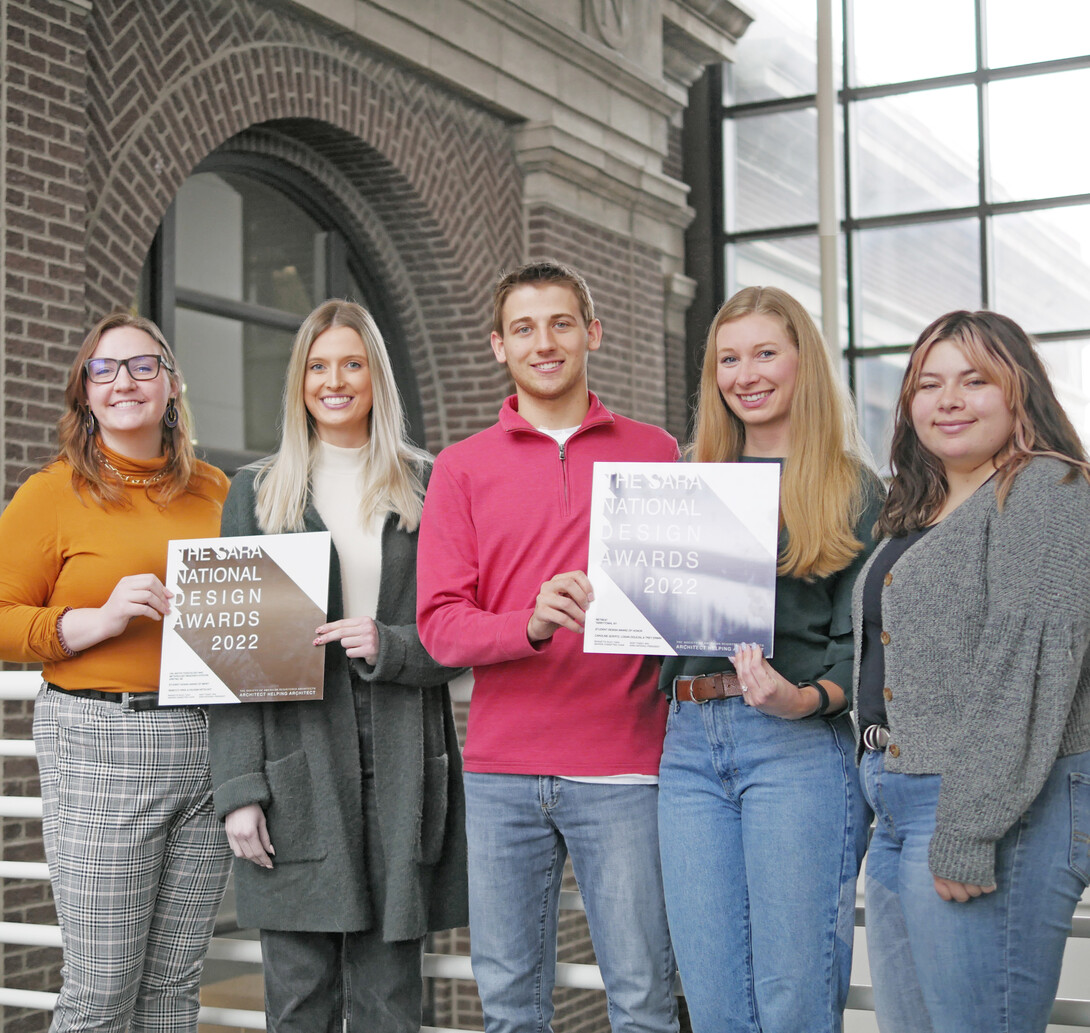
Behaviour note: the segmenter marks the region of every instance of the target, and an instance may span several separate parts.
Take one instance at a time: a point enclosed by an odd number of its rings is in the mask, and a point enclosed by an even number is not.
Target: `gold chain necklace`
[[[139,477],[123,473],[114,466],[100,452],[99,457],[103,465],[114,474],[127,486],[137,486],[142,487],[154,484],[163,479],[167,472],[166,468],[162,469],[151,475],[144,477]]]

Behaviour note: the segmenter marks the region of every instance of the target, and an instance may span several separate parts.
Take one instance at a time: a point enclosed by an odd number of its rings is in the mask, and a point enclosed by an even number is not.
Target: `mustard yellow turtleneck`
[[[199,462],[192,486],[206,497],[186,493],[161,510],[141,486],[125,486],[129,505],[101,507],[85,491],[77,495],[72,486],[72,469],[66,462],[58,461],[27,479],[0,516],[0,660],[42,664],[44,678],[66,689],[96,689],[110,691],[150,691],[158,688],[162,624],[149,618],[134,618],[120,636],[106,640],[69,659],[57,637],[56,622],[65,607],[97,607],[104,604],[121,576],[148,572],[165,579],[166,543],[172,539],[216,536],[228,483],[222,471]],[[164,465],[165,459],[135,461],[99,445],[103,455],[122,475],[149,477]]]

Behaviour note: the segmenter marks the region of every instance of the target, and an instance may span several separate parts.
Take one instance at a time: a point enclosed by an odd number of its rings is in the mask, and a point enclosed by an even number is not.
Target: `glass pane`
[[[279,445],[279,424],[286,370],[294,337],[293,333],[252,324],[244,324],[243,350],[246,375],[243,398],[245,417],[246,448],[266,453],[274,451]]]
[[[734,63],[726,67],[724,79],[724,105],[812,94],[816,92],[816,0],[764,0],[746,7],[755,14],[753,21],[737,44]],[[840,83],[839,61],[842,49],[839,39],[841,21],[838,9],[834,14],[835,34],[834,46],[837,62],[836,83]]]
[[[979,224],[976,219],[858,231],[856,239],[856,264],[860,319],[859,343],[863,346],[914,342],[923,328],[940,315],[956,309],[976,310],[981,307]]]
[[[888,475],[893,416],[907,362],[907,352],[855,359],[856,401],[862,433],[880,469]]]
[[[1024,0],[987,0],[987,64],[993,68],[1085,54],[1090,46],[1090,5],[1084,0],[1034,0],[1030,16]]]
[[[819,240],[815,235],[748,242],[728,246],[726,297],[731,296],[743,287],[754,285],[776,286],[789,292],[812,313],[821,314]]]
[[[857,102],[851,108],[853,139],[853,214],[860,217],[974,205],[978,197],[978,143],[976,90],[971,86],[917,92]]]
[[[186,378],[186,399],[194,419],[196,439],[204,447],[256,451],[264,454],[274,451],[278,444],[278,425],[285,371],[293,337],[291,333],[197,312],[179,307],[176,313],[177,350]]]
[[[1039,351],[1048,369],[1053,386],[1060,401],[1086,446],[1090,449],[1090,337],[1070,341],[1039,343]]]
[[[321,298],[316,295],[322,288],[318,281],[323,274],[323,237],[319,225],[279,191],[260,182],[240,175],[201,173],[188,178],[177,195],[177,286],[202,291],[231,300],[258,304],[305,316]]]
[[[1090,204],[997,216],[990,221],[995,285],[993,307],[1014,319],[1030,333],[1075,330],[1090,327]]]
[[[990,144],[990,196],[993,201],[1015,200],[1083,193],[1090,193],[1090,135],[1078,129],[1072,120],[1090,93],[1090,68],[1072,71],[993,82],[988,89]]]
[[[218,176],[209,174],[196,174],[184,182],[176,199],[176,285],[197,290],[235,301],[243,301],[243,201],[241,195]]]
[[[974,0],[916,0],[912,4],[892,3],[888,0],[853,0],[853,50],[854,68],[853,85],[864,86],[915,80],[971,71],[976,68]]]
[[[808,109],[726,120],[724,124],[724,156],[727,229],[732,232],[817,223],[817,192],[816,109]]]
[[[746,242],[727,246],[726,255],[726,298],[744,287],[754,285],[775,286],[787,291],[801,303],[821,326],[820,258],[818,237],[812,235]],[[847,307],[844,286],[846,282],[843,249],[839,248],[838,258],[841,293],[838,311],[840,326],[840,346],[847,341]]]
[[[200,445],[236,449],[245,448],[243,413],[239,404],[244,387],[242,341],[242,324],[237,321],[180,308],[176,310],[175,348],[186,382],[186,397],[194,422],[194,434]]]

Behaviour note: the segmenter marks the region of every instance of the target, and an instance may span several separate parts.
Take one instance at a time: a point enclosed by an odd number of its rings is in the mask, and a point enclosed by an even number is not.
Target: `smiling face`
[[[491,334],[491,345],[498,361],[507,365],[516,386],[520,412],[532,425],[557,429],[578,424],[587,411],[587,353],[598,349],[601,339],[601,324],[596,318],[588,326],[584,324],[575,290],[566,284],[545,283],[520,285],[509,292],[502,311],[502,333]]]
[[[325,330],[315,338],[308,351],[303,388],[304,403],[314,422],[315,430],[321,440],[340,447],[353,448],[367,444],[370,436],[369,421],[373,399],[371,379],[367,353],[363,341],[355,329],[347,326],[337,326]]]
[[[785,456],[790,442],[790,420],[799,360],[798,348],[791,339],[782,320],[776,316],[755,312],[722,323],[715,337],[717,370],[716,381],[720,394],[728,408],[745,426],[746,441],[744,455]]]
[[[153,380],[135,380],[126,367],[121,367],[112,383],[97,384],[84,377],[86,402],[96,419],[102,441],[112,450],[135,459],[152,459],[162,454],[163,442],[162,421],[168,400],[175,392],[175,385],[164,366]],[[111,358],[123,360],[145,355],[161,355],[161,347],[147,332],[132,326],[119,326],[104,332],[90,358]]]
[[[1014,428],[1014,417],[1001,387],[973,365],[959,346],[953,340],[940,340],[929,348],[921,363],[917,387],[911,401],[910,411],[913,428],[922,446],[942,462],[947,475],[967,475],[982,468],[991,469],[993,458],[1009,440]]]

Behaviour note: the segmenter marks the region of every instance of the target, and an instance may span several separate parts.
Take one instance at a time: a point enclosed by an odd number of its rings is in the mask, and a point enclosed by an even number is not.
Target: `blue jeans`
[[[765,715],[736,699],[671,705],[660,773],[660,841],[669,924],[695,1033],[828,1033],[840,1030],[850,979],[856,881],[868,831],[868,819],[855,772],[853,736],[847,718],[789,721]]]
[[[471,955],[488,1033],[547,1033],[551,1028],[559,897],[564,864],[569,851],[586,910],[592,941],[606,988],[610,1024],[615,1033],[671,1033],[679,1028],[673,989],[675,970],[663,903],[657,839],[657,786],[580,783],[553,776],[465,773],[468,848]]]
[[[943,901],[935,891],[927,860],[942,777],[886,772],[884,753],[866,753],[861,766],[863,789],[878,817],[865,872],[868,947],[877,1017],[883,1033],[1040,1033],[1045,1030],[1055,994],[1074,909],[1090,878],[1090,756],[1089,752],[1058,759],[1037,799],[997,844],[995,892],[961,903]]]

